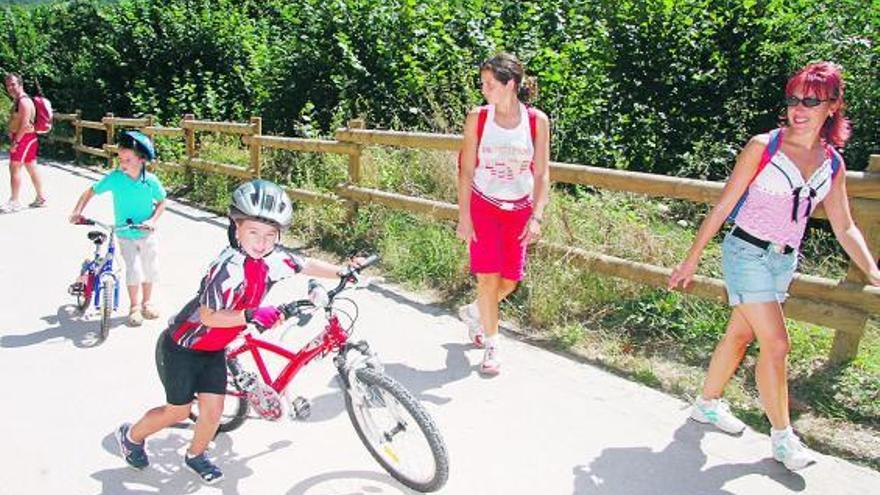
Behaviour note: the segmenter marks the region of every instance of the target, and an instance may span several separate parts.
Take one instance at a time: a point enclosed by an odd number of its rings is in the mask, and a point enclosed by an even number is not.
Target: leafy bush
[[[588,2],[582,0],[500,1],[466,0],[341,0],[337,1],[229,0],[78,0],[23,8],[9,5],[0,9],[0,24],[9,27],[0,41],[0,71],[21,71],[29,81],[38,77],[61,112],[80,108],[90,120],[111,111],[118,115],[156,114],[162,122],[175,123],[185,112],[211,119],[245,120],[252,115],[262,115],[266,132],[308,136],[326,135],[351,116],[366,117],[371,126],[442,131],[457,131],[469,106],[480,103],[476,63],[502,48],[518,53],[541,86],[537,105],[547,111],[554,125],[553,156],[562,161],[710,179],[726,177],[735,154],[749,136],[775,126],[781,111],[780,98],[785,78],[809,60],[832,59],[845,66],[854,136],[844,153],[851,169],[862,169],[880,141],[880,82],[876,33],[880,31],[878,4],[849,0],[830,3],[817,1],[635,0]]]

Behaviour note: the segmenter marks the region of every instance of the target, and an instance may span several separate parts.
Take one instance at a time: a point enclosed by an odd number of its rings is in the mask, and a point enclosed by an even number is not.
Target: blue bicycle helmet
[[[139,131],[132,130],[121,133],[119,140],[119,146],[134,150],[140,156],[146,160],[149,161],[155,160],[157,156],[155,148],[150,138],[143,133]]]

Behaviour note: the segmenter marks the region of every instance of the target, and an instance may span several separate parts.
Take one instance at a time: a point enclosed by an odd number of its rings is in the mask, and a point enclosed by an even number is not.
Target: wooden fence
[[[150,135],[183,137],[186,145],[185,163],[158,162],[159,167],[176,169],[187,168],[244,178],[261,176],[262,148],[349,155],[348,181],[338,186],[332,194],[288,187],[289,194],[297,200],[314,203],[329,202],[372,203],[446,220],[457,220],[457,205],[361,187],[362,154],[365,147],[375,145],[431,150],[458,151],[462,142],[462,136],[375,130],[366,129],[363,120],[351,120],[346,128],[337,130],[334,140],[304,139],[263,135],[260,117],[254,117],[247,123],[217,122],[197,120],[191,115],[184,116],[179,127],[157,127],[153,118],[119,118],[108,113],[100,122],[83,120],[78,112],[71,114],[55,113],[56,121],[69,123],[73,128],[73,138],[49,136],[54,140],[72,145],[77,154],[77,163],[83,153],[97,156],[110,161],[116,150],[112,139],[117,128],[137,128]],[[785,306],[788,317],[833,328],[835,333],[830,359],[839,362],[855,357],[869,317],[880,312],[880,289],[867,285],[859,269],[851,264],[848,275],[841,281],[797,273],[790,289],[791,297]],[[719,196],[723,183],[617,170],[551,161],[551,180],[555,182],[588,185],[606,189],[713,204]],[[573,263],[592,271],[656,287],[665,287],[671,268],[642,263],[568,246],[541,241],[536,248],[545,253],[564,256]],[[873,155],[865,172],[847,171],[847,186],[854,216],[875,256],[880,246],[880,155]],[[195,133],[206,131],[240,136],[251,152],[248,168],[200,159]],[[723,280],[697,275],[685,292],[706,298],[726,301]],[[101,148],[83,146],[82,129],[91,129],[105,132],[105,145]],[[820,208],[813,216],[824,218],[825,212]]]

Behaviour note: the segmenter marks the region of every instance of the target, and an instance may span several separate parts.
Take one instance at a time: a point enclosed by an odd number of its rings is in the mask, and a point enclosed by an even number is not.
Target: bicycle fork
[[[355,371],[359,369],[365,367],[373,368],[380,372],[384,372],[384,368],[378,358],[378,355],[371,349],[366,341],[361,340],[355,343],[345,343],[338,355],[333,358],[333,362],[336,367],[340,377],[346,390],[351,391],[356,381]],[[357,351],[358,354],[350,360],[348,356],[351,350]]]

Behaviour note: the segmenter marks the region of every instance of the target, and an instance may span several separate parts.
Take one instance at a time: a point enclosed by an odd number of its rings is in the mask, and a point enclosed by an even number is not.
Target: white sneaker
[[[11,200],[1,206],[0,207],[0,213],[12,213],[20,211],[24,208],[18,201],[13,201]]]
[[[794,471],[804,468],[816,462],[814,454],[804,445],[796,434],[793,431],[789,430],[776,440],[771,437],[772,450],[774,459],[784,464],[787,469]]]
[[[484,332],[479,321],[479,311],[475,303],[460,306],[458,311],[459,317],[467,326],[469,339],[477,348],[484,348]]]
[[[501,362],[499,358],[498,347],[497,345],[490,345],[485,348],[483,359],[480,368],[481,373],[489,375],[496,375],[500,373]]]
[[[736,435],[742,433],[745,428],[745,424],[731,413],[727,402],[721,399],[706,400],[699,396],[694,402],[690,418],[698,422],[711,424],[723,431],[727,433]]]

